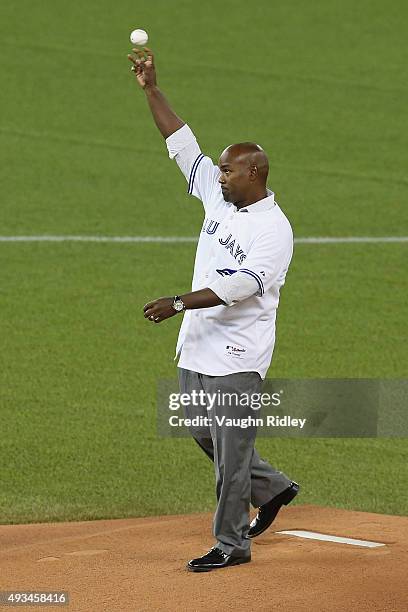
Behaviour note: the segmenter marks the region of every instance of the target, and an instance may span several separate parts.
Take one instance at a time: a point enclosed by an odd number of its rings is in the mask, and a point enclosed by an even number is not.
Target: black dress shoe
[[[229,555],[225,553],[217,547],[213,547],[208,553],[201,557],[190,560],[187,565],[187,570],[195,572],[204,572],[235,565],[246,563],[251,561],[251,556],[241,557]]]
[[[263,533],[272,523],[276,517],[282,505],[286,505],[290,503],[297,494],[300,488],[296,482],[291,482],[290,486],[271,500],[260,507],[256,516],[251,523],[248,535],[249,538],[253,538]]]

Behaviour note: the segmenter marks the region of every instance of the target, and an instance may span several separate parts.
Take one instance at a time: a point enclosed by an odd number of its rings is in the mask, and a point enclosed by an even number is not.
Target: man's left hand
[[[143,309],[144,311],[144,317],[151,321],[155,323],[159,323],[177,314],[177,312],[172,305],[175,297],[162,297],[146,304]]]

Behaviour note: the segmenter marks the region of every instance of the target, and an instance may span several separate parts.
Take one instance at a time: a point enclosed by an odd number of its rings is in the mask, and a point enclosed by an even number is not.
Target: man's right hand
[[[131,69],[134,73],[139,84],[144,89],[151,87],[155,87],[157,84],[153,53],[149,48],[144,47],[142,52],[142,49],[133,48],[133,54],[128,54],[129,59],[133,65]]]
[[[134,48],[132,54],[128,54],[128,58],[132,63],[132,69],[140,86],[145,92],[147,100],[155,122],[162,135],[166,139],[177,130],[184,126],[184,122],[174,112],[171,108],[164,95],[157,86],[156,73],[153,54],[149,48],[145,47],[142,49]]]

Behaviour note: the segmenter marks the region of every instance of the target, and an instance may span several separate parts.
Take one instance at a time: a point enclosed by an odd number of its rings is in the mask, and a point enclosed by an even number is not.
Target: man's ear
[[[250,174],[249,172],[250,179],[251,181],[255,181],[257,179],[258,175],[258,170],[256,165],[254,165],[250,167]]]

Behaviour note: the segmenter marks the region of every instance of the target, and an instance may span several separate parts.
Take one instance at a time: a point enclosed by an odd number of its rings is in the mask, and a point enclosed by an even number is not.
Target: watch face
[[[183,302],[180,300],[175,300],[173,304],[174,309],[178,312],[182,311],[184,307]]]

